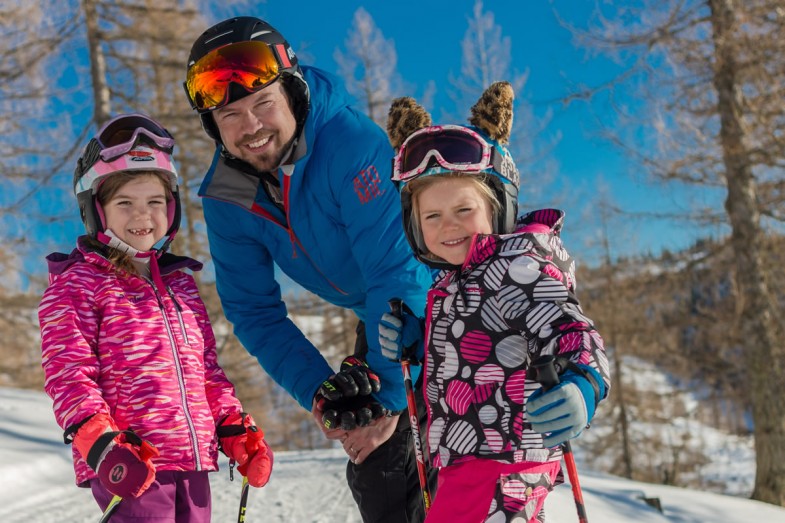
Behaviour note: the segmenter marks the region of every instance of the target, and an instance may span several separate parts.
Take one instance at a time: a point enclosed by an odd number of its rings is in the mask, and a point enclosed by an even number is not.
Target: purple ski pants
[[[149,488],[139,498],[124,498],[111,518],[111,523],[211,523],[211,495],[208,471],[161,471],[156,473],[156,478]],[[92,479],[90,485],[93,495],[103,511],[114,496],[105,489],[98,479]]]

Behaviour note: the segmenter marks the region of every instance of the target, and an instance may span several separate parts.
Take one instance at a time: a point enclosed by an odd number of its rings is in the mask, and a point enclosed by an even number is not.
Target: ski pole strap
[[[219,438],[238,436],[242,435],[246,433],[246,427],[241,424],[237,424],[233,425],[219,425],[217,428],[216,433]]]
[[[601,388],[594,375],[588,371],[582,366],[577,364],[565,357],[555,357],[551,355],[547,355],[537,358],[532,365],[536,372],[536,380],[547,390],[555,386],[560,383],[560,375],[569,370],[585,378],[591,386],[594,392],[594,405],[595,411],[601,399],[601,393],[604,387]]]
[[[601,399],[601,388],[593,374],[589,372],[582,366],[577,364],[567,359],[566,368],[584,377],[590,384],[594,392],[594,406],[596,411]]]
[[[88,421],[94,416],[94,413],[81,421],[70,426],[64,431],[63,438],[64,444],[68,445],[73,443],[74,436],[79,429]]]

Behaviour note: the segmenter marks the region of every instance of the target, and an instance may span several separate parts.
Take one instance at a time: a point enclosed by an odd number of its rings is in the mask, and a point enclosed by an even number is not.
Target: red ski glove
[[[233,413],[226,417],[220,424],[217,430],[221,449],[229,458],[237,463],[240,474],[247,477],[250,485],[256,487],[263,487],[269,480],[273,465],[273,452],[265,441],[263,431],[256,426],[252,417],[246,413]]]
[[[150,459],[158,456],[159,452],[152,444],[143,440],[133,431],[120,431],[109,415],[104,413],[94,415],[77,430],[72,442],[87,463],[97,474],[98,478],[107,490],[116,496],[136,498],[146,491],[155,479],[155,467]]]

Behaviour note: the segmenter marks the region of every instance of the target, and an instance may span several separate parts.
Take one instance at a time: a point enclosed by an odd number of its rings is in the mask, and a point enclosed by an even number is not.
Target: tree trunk
[[[780,318],[769,288],[769,268],[762,262],[763,234],[757,202],[757,188],[742,118],[743,110],[740,83],[736,76],[739,69],[736,58],[737,48],[734,44],[734,36],[738,30],[734,16],[733,0],[709,0],[715,52],[715,65],[713,82],[718,96],[718,110],[720,117],[720,138],[727,188],[726,209],[732,229],[731,240],[736,256],[736,274],[741,304],[741,342],[745,348],[749,364],[749,385],[751,392],[757,467],[753,499],[785,506],[785,401],[781,388],[785,380],[783,370],[783,354]]]
[[[110,102],[110,95],[107,83],[106,72],[106,60],[100,43],[98,14],[94,0],[83,0],[82,5],[85,17],[86,30],[90,57],[90,66],[94,104],[94,121],[98,127],[109,120],[111,111]]]
[[[608,306],[612,308],[607,327],[602,333],[607,347],[613,347],[613,352],[609,356],[612,360],[613,367],[611,393],[615,400],[618,410],[618,421],[621,439],[621,457],[624,478],[633,479],[633,467],[629,428],[629,422],[626,397],[624,393],[622,355],[621,345],[617,320],[622,317],[617,309],[617,305],[620,301],[617,294],[619,286],[614,280],[615,273],[613,267],[610,242],[611,233],[608,226],[607,206],[602,206],[600,213],[603,233],[602,242],[605,256],[606,274],[606,287],[610,295]]]

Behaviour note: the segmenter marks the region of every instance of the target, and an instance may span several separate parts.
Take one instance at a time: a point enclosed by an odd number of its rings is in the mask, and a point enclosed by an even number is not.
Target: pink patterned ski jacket
[[[160,291],[149,279],[136,275],[119,275],[109,261],[96,252],[90,252],[81,241],[70,255],[58,253],[49,255],[50,284],[39,306],[39,316],[42,338],[42,364],[45,374],[45,390],[52,399],[57,423],[66,431],[96,413],[109,413],[121,430],[132,429],[159,449],[161,455],[153,460],[157,470],[217,470],[217,447],[216,424],[229,414],[242,410],[232,385],[218,364],[214,335],[193,277],[179,269],[201,270],[201,263],[166,253],[159,261],[162,284]],[[76,482],[81,486],[95,475],[74,447]]]
[[[427,335],[424,390],[428,414],[428,444],[432,464],[439,467],[479,458],[492,459],[507,463],[556,461],[562,457],[560,448],[544,448],[541,435],[532,430],[526,418],[525,400],[540,387],[529,374],[529,364],[542,355],[557,355],[596,369],[605,383],[605,391],[610,387],[609,371],[602,340],[589,318],[585,317],[575,296],[574,262],[562,246],[559,236],[563,220],[562,211],[547,209],[530,213],[519,219],[517,232],[509,235],[475,235],[465,264],[459,269],[440,272],[429,292],[426,314]]]

